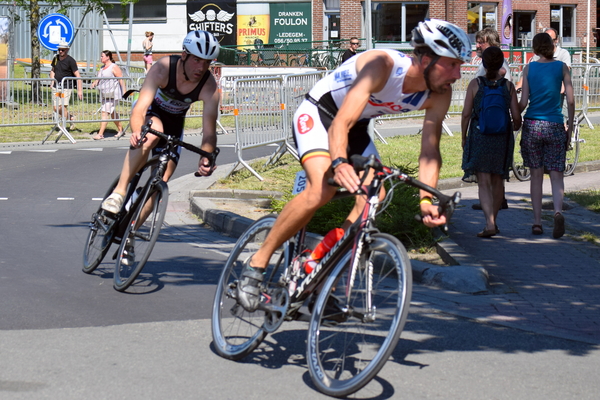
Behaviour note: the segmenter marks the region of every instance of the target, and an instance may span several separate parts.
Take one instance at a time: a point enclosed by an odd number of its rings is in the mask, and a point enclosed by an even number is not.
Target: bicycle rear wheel
[[[133,204],[134,209],[131,219],[123,236],[117,255],[114,276],[114,288],[121,292],[127,289],[134,281],[142,270],[151,253],[159,235],[165,215],[168,199],[168,188],[165,182],[161,181],[149,188],[147,195],[141,195]],[[136,226],[143,217],[144,206],[150,207],[148,216],[141,225]]]
[[[101,207],[102,201],[97,210],[93,215],[89,227],[90,229],[87,237],[83,255],[83,264],[82,271],[88,274],[92,273],[102,261],[109,249],[115,234],[115,220],[105,213]],[[119,179],[118,176],[112,183],[104,196],[102,202],[110,195],[116,186]]]
[[[239,360],[252,352],[264,339],[269,332],[265,325],[270,323],[269,315],[265,311],[259,310],[252,312],[247,311],[236,301],[237,285],[243,271],[245,261],[260,248],[276,220],[275,216],[266,216],[253,223],[242,235],[238,240],[230,254],[219,280],[214,298],[212,316],[212,329],[213,343],[216,351],[221,357],[232,360]],[[265,279],[261,288],[261,293],[279,287],[278,282],[279,275],[290,262],[290,249],[289,242],[286,242],[274,253],[265,272]]]
[[[531,177],[531,173],[529,168],[524,165],[522,156],[521,151],[521,146],[520,142],[521,138],[521,129],[514,132],[515,143],[514,147],[512,168],[515,176],[519,181],[528,181]]]
[[[579,131],[579,124],[575,123],[570,144],[566,152],[566,163],[565,167],[564,176],[569,176],[573,174],[578,162],[579,154],[580,150]]]
[[[381,369],[389,357],[396,345],[407,318],[412,290],[412,275],[410,261],[402,244],[390,234],[372,234],[373,241],[365,245],[355,272],[354,278],[350,277],[350,251],[341,259],[330,276],[326,281],[315,305],[309,328],[308,336],[307,359],[312,380],[320,391],[333,397],[343,397],[355,392],[367,384]],[[371,296],[368,289],[369,276],[372,276]]]

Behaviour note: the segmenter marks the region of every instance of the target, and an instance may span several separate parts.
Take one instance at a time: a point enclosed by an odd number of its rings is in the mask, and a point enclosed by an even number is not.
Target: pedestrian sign
[[[41,44],[50,51],[57,51],[60,42],[64,41],[70,44],[74,37],[74,26],[70,19],[62,14],[57,13],[53,13],[42,19],[38,26],[37,33]]]

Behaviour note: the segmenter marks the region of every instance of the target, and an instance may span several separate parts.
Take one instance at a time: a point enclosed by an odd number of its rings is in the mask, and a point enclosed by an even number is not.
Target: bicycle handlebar
[[[151,120],[142,126],[140,139],[137,145],[140,145],[147,134],[151,133],[174,144],[182,147],[188,150],[198,154],[208,159],[210,168],[215,166],[217,157],[220,151],[220,150],[217,146],[213,152],[207,152],[195,146],[188,143],[182,141],[173,136],[164,134],[163,132],[158,131],[151,128],[152,122]],[[201,176],[197,171],[194,176]]]
[[[378,172],[381,172],[388,176],[398,179],[409,185],[428,192],[438,199],[439,203],[438,206],[439,214],[445,214],[448,222],[451,218],[457,204],[461,201],[461,192],[456,192],[450,196],[444,194],[432,187],[416,179],[411,177],[398,169],[385,166],[376,159],[374,155],[367,157],[359,155],[354,155],[350,157],[352,165],[357,172],[371,168]],[[417,214],[416,218],[420,221],[423,217]]]

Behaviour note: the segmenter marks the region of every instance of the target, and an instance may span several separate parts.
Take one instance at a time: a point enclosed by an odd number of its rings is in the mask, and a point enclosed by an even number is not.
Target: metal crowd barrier
[[[233,91],[234,95],[234,109],[236,137],[235,149],[239,160],[232,168],[232,172],[241,164],[255,175],[260,180],[264,180],[243,158],[243,150],[271,144],[277,145],[278,147],[267,162],[267,164],[278,158],[287,150],[286,137],[286,131],[284,127],[284,113],[285,109],[284,102],[283,79],[280,75],[275,77],[269,77],[246,79],[238,79],[234,81]]]

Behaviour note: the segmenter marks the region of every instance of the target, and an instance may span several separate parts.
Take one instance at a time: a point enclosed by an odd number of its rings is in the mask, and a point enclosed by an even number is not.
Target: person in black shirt
[[[357,50],[359,45],[360,45],[359,39],[356,37],[352,37],[350,40],[350,48],[348,48],[342,56],[342,63],[349,59],[357,54],[356,50]]]
[[[58,47],[58,55],[52,60],[51,67],[50,78],[56,80],[57,87],[52,81],[52,91],[54,111],[58,111],[61,116],[67,120],[73,121],[73,117],[69,115],[68,108],[74,82],[70,80],[65,82],[63,88],[63,78],[68,77],[80,77],[76,61],[72,57],[68,55],[69,44],[63,40]],[[83,101],[82,83],[81,79],[76,81],[78,99]],[[73,123],[71,123],[71,130],[75,129]]]

